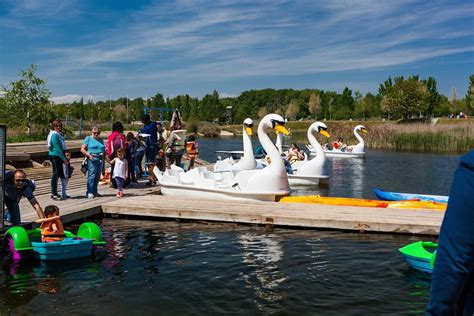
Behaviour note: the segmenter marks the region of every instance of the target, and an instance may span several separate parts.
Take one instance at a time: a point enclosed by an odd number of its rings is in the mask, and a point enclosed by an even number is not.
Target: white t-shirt
[[[119,177],[125,179],[126,177],[126,168],[127,160],[125,159],[121,160],[117,158],[115,158],[113,159],[114,163],[114,168],[112,177],[114,178]]]

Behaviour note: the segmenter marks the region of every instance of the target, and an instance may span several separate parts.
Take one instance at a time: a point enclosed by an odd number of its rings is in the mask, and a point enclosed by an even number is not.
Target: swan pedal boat
[[[230,170],[210,172],[204,167],[199,167],[186,172],[174,169],[167,169],[163,174],[155,167],[154,172],[161,186],[161,194],[166,195],[216,199],[273,201],[282,196],[289,195],[290,189],[284,163],[278,151],[271,141],[266,131],[272,129],[278,132],[286,134],[289,133],[284,126],[285,122],[281,116],[276,114],[267,114],[260,122],[258,128],[258,139],[273,162],[264,169],[242,170]]]
[[[291,187],[306,186],[328,185],[329,181],[329,176],[327,170],[327,162],[326,155],[322,147],[315,137],[315,134],[319,134],[329,138],[331,136],[327,131],[327,126],[321,122],[313,122],[308,129],[307,134],[308,140],[314,150],[316,156],[310,161],[305,153],[305,159],[301,161],[297,161],[292,164],[293,174],[288,174],[288,179]],[[281,140],[278,139],[282,137],[281,135],[277,135],[277,143],[276,145],[281,153]]]
[[[349,206],[371,207],[405,209],[424,209],[445,211],[447,204],[429,201],[412,200],[402,201],[386,201],[367,199],[336,197],[323,197],[319,195],[313,195],[311,196],[286,196],[281,198],[278,202],[285,203],[297,203],[320,204],[328,205]]]
[[[434,265],[436,258],[436,252],[438,245],[437,243],[431,242],[418,241],[407,245],[399,249],[399,251],[403,256],[407,262],[412,268],[422,272],[428,273],[432,273]]]
[[[377,198],[381,200],[393,201],[397,201],[415,199],[419,199],[423,201],[430,201],[442,203],[448,203],[449,196],[436,195],[416,194],[407,193],[389,192],[376,188],[373,191]]]
[[[335,149],[329,150],[325,149],[324,152],[327,157],[337,158],[335,157],[344,158],[365,158],[365,143],[363,139],[360,135],[359,132],[367,133],[367,129],[362,125],[357,125],[353,131],[354,135],[359,142],[357,145],[348,146],[349,150],[343,151],[339,149]],[[307,145],[308,150],[310,151],[310,155],[314,156],[316,153],[315,148],[311,145]]]

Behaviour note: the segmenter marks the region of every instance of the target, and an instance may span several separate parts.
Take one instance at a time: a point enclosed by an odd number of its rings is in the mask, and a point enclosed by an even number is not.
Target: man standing
[[[43,218],[45,217],[42,209],[35,197],[33,193],[35,187],[31,180],[27,179],[24,171],[20,170],[7,172],[5,175],[5,205],[8,211],[5,215],[5,219],[13,225],[19,225],[21,221],[19,203],[22,197],[26,197],[37,213],[39,218]]]
[[[144,127],[140,130],[140,134],[146,135],[146,142],[145,146],[146,146],[145,152],[146,162],[148,163],[148,167],[149,181],[145,184],[149,186],[156,185],[156,178],[153,172],[154,167],[156,163],[156,156],[158,152],[157,143],[157,126],[156,122],[152,121],[149,114],[145,114],[142,120]]]
[[[437,254],[433,272],[430,296],[430,301],[427,307],[427,315],[474,315],[474,194],[474,150],[460,158],[459,166],[454,175],[447,208],[440,231]]]

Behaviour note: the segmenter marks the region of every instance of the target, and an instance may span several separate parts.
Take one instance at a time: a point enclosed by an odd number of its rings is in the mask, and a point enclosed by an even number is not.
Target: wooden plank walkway
[[[101,214],[101,205],[106,202],[116,200],[116,189],[109,188],[109,186],[99,184],[99,193],[104,196],[91,199],[85,198],[86,188],[86,177],[79,171],[81,159],[73,159],[73,165],[75,170],[68,186],[68,194],[73,198],[65,200],[59,201],[50,199],[50,183],[51,167],[33,168],[24,169],[28,177],[35,180],[37,187],[35,195],[40,204],[43,208],[48,205],[53,204],[58,205],[64,223],[75,221],[91,216]],[[141,196],[149,194],[159,194],[159,187],[146,187],[143,180],[142,182],[125,190],[125,194],[129,196]],[[34,222],[37,218],[36,213],[27,200],[23,198],[20,203],[21,215],[22,222]],[[60,193],[60,183],[58,187]]]
[[[330,229],[375,232],[433,235],[438,235],[444,212],[427,210],[397,209],[389,209],[364,207],[330,206],[314,204],[260,202],[239,202],[196,199],[181,199],[174,197],[155,195],[148,195],[139,197],[130,197],[125,199],[109,201],[102,204],[102,213],[107,214],[142,216],[164,218],[256,224],[307,228]]]

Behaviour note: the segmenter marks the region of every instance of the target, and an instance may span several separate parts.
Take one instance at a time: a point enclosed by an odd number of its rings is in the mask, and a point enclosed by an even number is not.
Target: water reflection
[[[239,236],[239,242],[243,249],[242,258],[244,263],[252,269],[247,272],[242,272],[241,275],[247,287],[253,290],[257,297],[255,303],[258,310],[266,314],[279,311],[282,307],[282,301],[286,298],[287,294],[283,285],[287,280],[287,276],[279,269],[279,264],[284,254],[282,247],[277,236],[272,234],[258,235],[254,233],[244,233]]]
[[[25,305],[39,294],[54,294],[66,291],[69,286],[63,284],[80,280],[82,288],[94,287],[101,282],[96,277],[100,269],[100,263],[89,257],[71,260],[51,261],[28,260],[17,262],[4,260],[2,267],[3,273],[0,279],[2,291],[2,295],[0,299],[0,306],[4,307],[0,314],[8,314],[11,310]],[[15,311],[20,312],[20,310]]]
[[[331,171],[331,186],[336,188],[341,187],[345,187],[345,194],[341,196],[352,197],[362,197],[365,186],[365,159],[355,158],[331,158],[329,161],[329,167]]]

